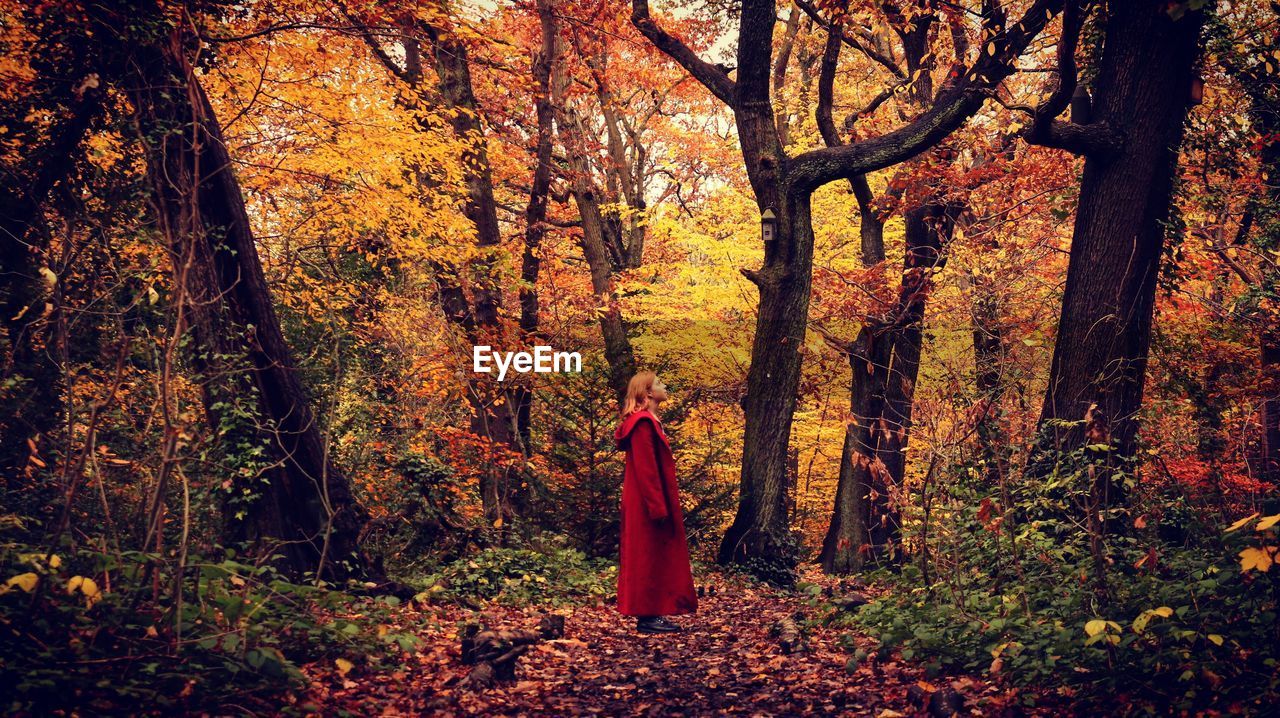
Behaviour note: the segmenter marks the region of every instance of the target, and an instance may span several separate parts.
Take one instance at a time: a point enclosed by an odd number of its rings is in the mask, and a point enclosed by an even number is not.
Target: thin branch
[[[675,60],[726,105],[733,106],[736,88],[736,84],[720,66],[714,65],[703,60],[681,40],[668,33],[651,18],[647,0],[633,0],[632,24],[660,50]]]
[[[1015,61],[1061,7],[1063,0],[1036,0],[1020,20],[1006,31],[1001,31],[990,39],[979,59],[948,88],[943,89],[933,106],[908,125],[876,138],[850,145],[822,148],[803,153],[794,159],[790,175],[794,192],[805,192],[841,178],[885,168],[915,156],[948,135],[979,110],[998,83],[1013,73]]]
[[[859,51],[872,60],[880,64],[890,71],[893,75],[901,80],[907,78],[906,72],[890,57],[861,41],[846,31],[843,25],[821,17],[816,7],[808,0],[795,0],[795,4],[829,33],[835,34],[840,40]]]

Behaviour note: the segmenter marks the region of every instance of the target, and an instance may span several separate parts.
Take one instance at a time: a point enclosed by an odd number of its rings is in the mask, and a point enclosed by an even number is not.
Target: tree
[[[615,223],[611,223],[602,207],[606,199],[594,179],[587,142],[587,129],[574,103],[565,95],[570,77],[562,71],[553,73],[552,89],[557,133],[564,147],[568,162],[567,172],[570,189],[581,219],[580,243],[590,274],[592,291],[601,303],[599,318],[609,370],[609,383],[619,401],[625,394],[627,384],[636,371],[635,358],[617,301],[614,286],[614,268],[621,268],[622,254],[630,254]]]
[[[1258,334],[1259,356],[1262,370],[1263,394],[1261,402],[1262,435],[1261,450],[1261,475],[1275,485],[1280,483],[1280,301],[1280,268],[1273,257],[1280,248],[1280,60],[1265,51],[1276,44],[1276,32],[1273,26],[1271,37],[1260,37],[1242,47],[1229,46],[1220,49],[1229,71],[1240,84],[1249,100],[1249,118],[1259,139],[1259,188],[1250,198],[1240,226],[1239,238],[1243,239],[1251,233],[1261,265],[1259,272],[1252,273],[1232,261],[1232,267],[1245,281],[1258,287],[1258,296],[1250,302],[1261,328]],[[1272,25],[1280,18],[1280,5],[1271,3]]]
[[[30,52],[38,76],[32,86],[20,88],[20,100],[7,103],[0,113],[0,125],[5,126],[5,144],[22,153],[10,161],[8,151],[0,168],[0,326],[4,327],[0,344],[0,380],[6,387],[0,391],[0,488],[18,480],[28,469],[30,456],[37,455],[40,439],[60,422],[62,383],[59,368],[47,346],[47,327],[52,320],[51,285],[58,281],[45,257],[48,232],[43,226],[43,213],[51,192],[74,175],[82,141],[101,111],[102,95],[98,70],[103,60],[78,25],[33,12],[24,22],[32,23],[37,38]]]
[[[855,571],[868,561],[896,560],[900,518],[890,496],[904,480],[906,447],[910,434],[912,408],[922,345],[921,325],[933,275],[945,265],[945,251],[964,206],[950,199],[939,183],[931,182],[921,159],[945,163],[936,149],[904,167],[896,184],[898,196],[906,195],[904,264],[897,301],[880,313],[865,318],[856,338],[843,347],[851,367],[850,417],[843,446],[834,509],[819,559],[827,572]],[[888,3],[883,6],[903,48],[903,65],[855,40],[845,27],[847,7],[845,2],[825,24],[829,32],[820,70],[817,123],[826,145],[833,148],[843,143],[832,117],[834,76],[843,44],[851,43],[891,70],[896,82],[843,123],[848,127],[904,87],[908,106],[922,113],[934,99],[933,73],[938,53],[930,51],[929,36],[940,18],[931,13],[904,15],[898,6]],[[863,264],[873,265],[885,260],[884,223],[865,175],[849,179],[860,209]],[[949,24],[958,64],[963,59],[969,44],[959,19],[951,15]],[[805,10],[818,17],[813,7],[804,2]]]
[[[551,0],[537,0],[536,9],[539,20],[540,45],[532,60],[531,66],[535,87],[535,133],[534,166],[525,214],[525,234],[521,264],[521,285],[519,296],[521,311],[519,325],[526,337],[536,337],[540,327],[539,304],[537,286],[541,261],[539,253],[547,229],[548,209],[553,177],[552,155],[555,129],[554,122],[555,112],[552,99],[552,76],[560,47],[555,9]],[[531,452],[530,425],[533,393],[522,385],[516,391],[517,425],[526,454]]]
[[[656,46],[671,57],[733,111],[746,171],[760,212],[771,210],[777,218],[776,239],[766,244],[763,268],[743,271],[761,293],[743,407],[746,419],[738,512],[718,551],[718,563],[743,562],[750,558],[790,563],[785,547],[789,540],[784,489],[790,429],[795,408],[812,273],[813,223],[809,201],[814,190],[833,181],[845,180],[899,163],[922,152],[960,126],[984,104],[988,89],[1012,73],[1014,61],[1062,5],[1057,0],[1036,0],[1021,19],[1006,28],[999,3],[987,3],[983,21],[989,45],[972,65],[957,73],[954,82],[941,91],[931,107],[907,125],[874,139],[788,156],[779,137],[770,88],[776,6],[771,0],[744,0],[739,21],[736,79],[724,68],[707,62],[653,19],[646,0],[633,0],[633,24]]]
[[[1156,287],[1185,116],[1192,99],[1201,27],[1209,11],[1150,0],[1107,4],[1102,52],[1096,68],[1091,107],[1086,109],[1088,93],[1077,93],[1074,57],[1060,53],[1060,86],[1038,110],[1026,134],[1029,141],[1082,154],[1085,158],[1065,289],[1047,389],[1039,421],[1042,439],[1034,448],[1027,468],[1031,476],[1045,476],[1053,471],[1055,456],[1085,444],[1111,441],[1113,457],[1132,457],[1136,450],[1137,413],[1141,405]],[[1126,490],[1106,472],[1099,472],[1097,487],[1104,506],[1124,503]],[[1077,98],[1070,122],[1053,119],[1067,107],[1073,95]],[[1088,428],[1080,422],[1087,414],[1093,421]],[[1077,422],[1064,428],[1058,421]]]
[[[97,36],[110,39],[125,68],[117,83],[132,105],[143,144],[158,226],[168,245],[179,301],[177,326],[203,394],[208,421],[226,453],[225,509],[226,539],[282,552],[282,568],[297,577],[306,572],[336,580],[368,573],[357,541],[368,516],[351,494],[347,479],[330,460],[327,444],[285,342],[260,263],[250,223],[218,121],[188,58],[198,45],[189,17],[171,18],[158,4],[98,4],[89,7]]]
[[[359,20],[360,13],[347,9],[347,14],[360,25],[362,37],[387,70],[409,88],[413,103],[430,104],[432,88],[451,113],[452,131],[465,147],[459,161],[467,191],[464,213],[475,229],[475,245],[482,257],[470,264],[471,300],[455,272],[445,266],[436,266],[442,310],[473,345],[503,345],[510,337],[502,321],[502,295],[497,256],[502,240],[482,109],[475,94],[469,50],[459,32],[446,1],[420,7],[396,7],[398,22],[391,31],[398,38],[403,61],[394,58],[382,47],[378,34],[388,31]],[[532,394],[526,389],[512,390],[474,373],[467,379],[467,397],[472,409],[471,432],[506,450],[527,455],[528,428],[520,424],[522,414],[527,421]],[[511,525],[517,508],[520,478],[509,461],[490,461],[482,474],[479,487],[487,521],[499,527]],[[527,295],[522,298],[522,322],[536,329],[536,306]],[[435,87],[427,86],[423,63],[424,45],[434,63]],[[537,254],[525,254],[523,271],[536,286]],[[536,204],[535,196],[546,189],[531,191],[531,205]],[[540,210],[545,218],[545,197]],[[535,170],[535,189],[540,184]]]

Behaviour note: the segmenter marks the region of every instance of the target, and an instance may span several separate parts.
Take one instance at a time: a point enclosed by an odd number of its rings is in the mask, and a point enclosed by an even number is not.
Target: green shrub
[[[415,649],[417,638],[407,632],[388,630],[396,598],[359,598],[340,591],[282,582],[270,567],[252,566],[229,559],[210,563],[193,556],[188,563],[180,604],[172,593],[174,575],[158,556],[133,552],[116,556],[89,551],[65,551],[48,559],[38,547],[9,544],[0,548],[0,684],[8,687],[2,711],[45,713],[59,710],[98,713],[118,711],[194,711],[235,703],[243,705],[279,705],[272,697],[304,683],[298,665],[311,660],[342,658],[371,669],[397,666],[404,652]],[[347,621],[336,616],[360,616]]]
[[[880,640],[882,651],[899,650],[904,658],[923,660],[931,671],[989,672],[1016,683],[1058,687],[1080,706],[1154,713],[1231,705],[1255,711],[1274,703],[1280,683],[1277,672],[1279,571],[1242,570],[1243,552],[1260,544],[1258,531],[1223,532],[1224,526],[1200,525],[1181,502],[1154,495],[1134,496],[1130,509],[1113,509],[1106,516],[1121,528],[1094,545],[1086,515],[1090,463],[1076,453],[1050,480],[1011,487],[1012,506],[998,508],[998,495],[958,482],[947,504],[934,509],[938,535],[929,537],[931,562],[905,565],[900,574],[877,573],[868,577],[888,586],[883,595],[851,617],[830,613],[834,621],[857,624]],[[1175,516],[1185,529],[1185,540],[1167,541],[1157,521],[1148,526],[1144,516]],[[1274,544],[1274,524],[1261,535]]]
[[[605,597],[616,589],[616,565],[602,559],[589,559],[584,552],[566,545],[564,540],[544,536],[539,542],[527,547],[488,548],[471,557],[459,559],[426,579],[427,595],[435,599],[471,599],[490,600],[509,605],[540,603],[558,605],[576,601],[583,597]]]

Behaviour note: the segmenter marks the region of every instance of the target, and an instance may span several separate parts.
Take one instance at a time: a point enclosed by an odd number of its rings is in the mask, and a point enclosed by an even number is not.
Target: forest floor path
[[[566,616],[565,637],[536,644],[517,661],[516,680],[473,692],[462,684],[471,667],[461,663],[458,629],[463,623],[480,619],[488,628],[533,629],[546,609],[492,606],[478,612],[455,606],[404,609],[406,620],[424,626],[416,632],[424,643],[415,659],[420,667],[388,675],[341,675],[330,665],[308,666],[313,688],[301,699],[329,715],[344,709],[356,715],[651,716],[915,716],[938,715],[907,696],[914,684],[916,696],[950,688],[964,700],[960,715],[1028,715],[1016,707],[1017,691],[968,677],[926,678],[922,666],[897,657],[876,658],[873,640],[844,628],[819,625],[805,630],[806,651],[787,654],[769,628],[782,617],[816,617],[818,609],[809,596],[781,591],[715,571],[695,578],[704,590],[697,613],[672,617],[685,631],[666,634],[636,634],[633,618],[619,615],[611,601],[550,609]],[[806,566],[804,580],[839,589],[835,581]],[[850,671],[846,666],[859,646],[870,654]]]

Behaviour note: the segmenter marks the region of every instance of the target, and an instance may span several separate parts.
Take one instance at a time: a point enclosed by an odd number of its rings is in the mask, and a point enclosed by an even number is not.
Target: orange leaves
[[[655,636],[635,635],[633,618],[618,615],[614,606],[590,602],[566,607],[566,637],[540,643],[521,658],[515,680],[484,691],[467,691],[458,685],[468,668],[459,661],[457,627],[481,617],[487,624],[517,630],[534,626],[539,608],[487,605],[475,612],[455,605],[399,608],[401,619],[423,642],[409,670],[379,671],[350,657],[361,669],[344,673],[331,657],[304,667],[311,681],[302,700],[314,702],[320,715],[345,711],[366,716],[389,712],[483,714],[506,712],[555,715],[623,715],[677,712],[698,714],[753,713],[764,715],[915,715],[908,689],[955,690],[981,706],[1022,695],[971,677],[927,678],[921,666],[892,656],[876,656],[872,640],[817,621],[805,629],[810,651],[785,656],[767,629],[779,619],[815,609],[803,596],[761,589],[716,571],[698,579],[713,581],[717,590],[704,595],[697,613],[673,618],[687,629],[684,633]],[[804,580],[836,589],[838,580],[810,567]],[[851,639],[864,657],[846,673]],[[1005,645],[993,657],[1015,653]]]
[[[995,509],[995,505],[990,498],[983,498],[980,503],[980,506],[978,514],[978,519],[982,524],[987,524],[991,521],[992,515]]]
[[[1265,574],[1280,559],[1277,554],[1280,553],[1280,547],[1269,542],[1276,540],[1277,527],[1280,523],[1280,513],[1260,518],[1254,527],[1255,531],[1265,535],[1260,537],[1262,545],[1249,546],[1239,552],[1241,571],[1245,573],[1255,570]],[[1259,516],[1258,512],[1254,512],[1249,515],[1237,521],[1226,529],[1225,534],[1237,531],[1254,521]]]
[[[1268,571],[1275,562],[1278,546],[1269,546],[1251,547],[1242,550],[1239,554],[1242,572],[1247,572],[1251,570],[1256,570],[1264,573]]]

